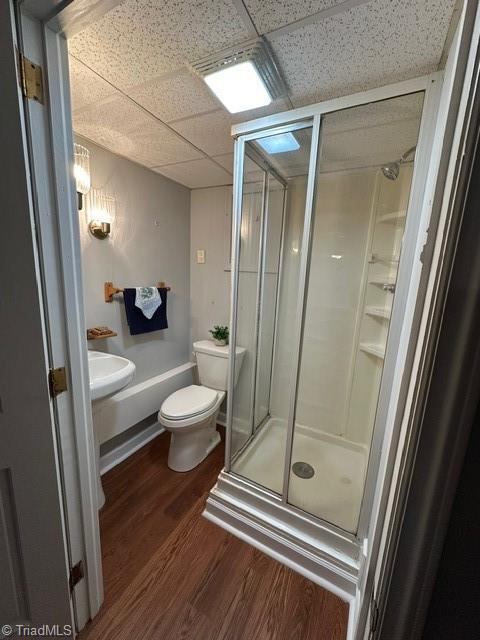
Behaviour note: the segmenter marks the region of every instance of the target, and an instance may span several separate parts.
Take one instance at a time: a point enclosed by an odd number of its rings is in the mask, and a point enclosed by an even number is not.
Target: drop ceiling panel
[[[323,118],[324,131],[329,133],[353,130],[371,127],[394,122],[400,123],[405,120],[420,119],[422,111],[424,96],[423,91],[395,98],[367,104],[346,109],[328,114]]]
[[[202,157],[198,151],[125,97],[117,96],[95,105],[74,114],[74,131],[78,134],[83,136],[118,154],[129,158],[149,167]]]
[[[218,109],[220,104],[213,96],[206,86],[203,80],[191,73],[185,69],[181,73],[156,78],[143,85],[133,88],[129,93],[132,98],[162,120],[166,122],[192,116],[204,112]]]
[[[207,158],[203,158],[189,162],[184,162],[156,168],[154,170],[163,175],[190,188],[197,188],[232,184],[232,175]]]
[[[209,155],[219,155],[228,153],[233,150],[233,140],[231,136],[231,119],[224,110],[219,110],[214,112],[205,114],[191,118],[172,123],[171,126],[183,136],[189,140],[196,146]]]
[[[455,0],[405,0],[401,2],[386,2],[382,0],[374,0],[368,3],[270,39],[271,43],[290,89],[295,107],[391,83],[425,74],[436,69],[441,56]]]
[[[230,154],[226,154],[213,157],[213,158],[217,163],[221,165],[231,173],[233,174],[233,163],[234,157],[233,153],[228,153]]]
[[[252,19],[257,29],[261,33],[267,33],[288,24],[304,18],[324,9],[327,9],[344,1],[345,0],[244,0]]]
[[[173,128],[208,155],[223,155],[233,151],[233,139],[231,135],[231,128],[234,123],[243,122],[287,109],[286,100],[280,99],[265,107],[237,114],[231,114],[222,108],[212,112],[199,115],[194,117],[172,122],[170,124]]]
[[[71,85],[72,111],[75,111],[100,101],[116,93],[115,87],[113,87],[102,78],[71,56],[69,58],[69,69]]]
[[[242,123],[247,121],[285,111],[291,108],[288,98],[279,98],[267,106],[256,109],[233,114],[229,114],[231,119],[232,124]]]
[[[126,0],[93,24],[70,39],[69,46],[71,53],[118,87],[124,90],[165,73],[181,68],[187,63],[221,49],[232,43],[248,39],[249,34],[231,0],[200,1],[196,0],[177,0],[173,2]]]
[[[329,133],[327,126],[322,141],[322,152],[319,166],[321,171],[326,171],[351,168],[357,168],[369,166],[377,166],[398,160],[407,150],[417,144],[420,121],[419,118],[400,122],[394,122],[373,127],[335,133]]]

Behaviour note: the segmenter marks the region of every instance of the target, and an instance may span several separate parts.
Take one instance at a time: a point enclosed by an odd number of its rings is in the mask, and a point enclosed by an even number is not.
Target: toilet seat
[[[196,385],[191,385],[174,392],[163,402],[160,411],[161,415],[169,421],[184,420],[207,413],[216,403],[218,399],[218,392],[207,387]]]

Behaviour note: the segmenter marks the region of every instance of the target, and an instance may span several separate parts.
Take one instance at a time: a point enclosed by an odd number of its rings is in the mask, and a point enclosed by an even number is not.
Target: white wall
[[[365,256],[368,249],[368,230],[374,204],[376,176],[376,170],[324,174],[319,178],[315,212],[315,222],[305,318],[303,345],[297,404],[297,422],[335,435],[345,435],[352,370],[352,361],[356,348],[356,333],[357,315],[361,301]]]
[[[209,329],[216,324],[229,325],[230,305],[230,272],[229,268],[232,200],[232,187],[217,187],[215,188],[198,189],[191,192],[191,208],[190,285],[191,341],[210,338]],[[196,249],[205,249],[206,264],[196,264]]]
[[[162,176],[100,148],[87,140],[77,139],[90,150],[92,186],[103,189],[116,197],[116,217],[112,224],[111,236],[106,240],[97,240],[88,232],[85,208],[79,215],[81,237],[85,303],[87,327],[106,325],[118,333],[118,337],[89,342],[89,348],[112,352],[130,358],[137,366],[136,383],[187,362],[190,358],[189,267],[190,235],[190,190]],[[103,295],[104,281],[113,281],[114,285],[121,287],[156,285],[162,279],[173,289],[168,295],[168,329],[135,336],[130,335],[126,321],[122,295],[115,296],[112,303],[105,303]]]

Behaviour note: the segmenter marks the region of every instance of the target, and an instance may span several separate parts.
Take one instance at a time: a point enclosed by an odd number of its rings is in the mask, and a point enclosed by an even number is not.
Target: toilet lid
[[[193,416],[204,412],[211,408],[215,403],[218,397],[217,392],[214,390],[203,386],[191,385],[175,392],[168,397],[162,405],[161,412],[166,418],[173,419],[181,419]]]

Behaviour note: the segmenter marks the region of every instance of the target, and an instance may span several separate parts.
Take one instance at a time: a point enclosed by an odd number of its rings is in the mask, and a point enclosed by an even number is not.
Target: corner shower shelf
[[[371,343],[360,343],[359,347],[361,351],[374,356],[378,358],[383,360],[385,356],[385,346]]]
[[[378,307],[372,306],[365,306],[365,314],[383,319],[389,320],[391,316],[391,310],[387,308]]]
[[[396,223],[400,221],[405,220],[406,216],[406,210],[399,210],[401,211],[394,212],[380,216],[376,219],[378,223]]]

